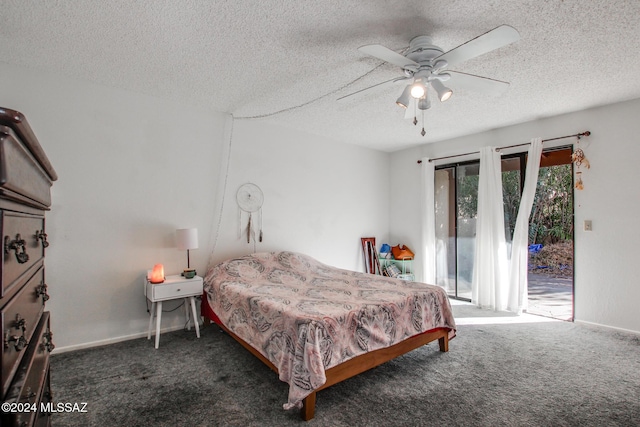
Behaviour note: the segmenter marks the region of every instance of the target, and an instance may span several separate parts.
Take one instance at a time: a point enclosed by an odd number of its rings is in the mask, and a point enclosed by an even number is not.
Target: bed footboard
[[[439,344],[439,348],[441,352],[447,352],[449,339],[448,335],[449,330],[445,328],[441,328],[414,336],[392,346],[363,354],[327,370],[326,375],[327,381],[303,400],[303,406],[301,410],[302,420],[309,421],[315,416],[316,393],[321,390],[373,368],[413,350],[437,339]]]

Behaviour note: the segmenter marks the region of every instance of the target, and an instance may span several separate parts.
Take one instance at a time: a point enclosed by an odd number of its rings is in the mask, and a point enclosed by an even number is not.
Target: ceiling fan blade
[[[512,43],[520,39],[520,35],[516,29],[507,25],[502,25],[487,32],[435,58],[434,61],[441,60],[446,60],[449,67],[453,66],[462,62],[489,52]]]
[[[376,89],[380,89],[390,85],[394,83],[410,79],[407,77],[396,77],[394,78],[377,84],[357,91],[343,96],[337,99],[338,102],[343,102],[347,100],[352,100],[365,93],[371,90]]]
[[[358,48],[358,50],[368,55],[372,56],[403,68],[410,66],[410,68],[416,68],[420,65],[412,60],[392,50],[381,45],[366,45]]]
[[[451,76],[447,83],[447,86],[451,86],[454,90],[454,94],[456,88],[494,95],[503,94],[509,88],[510,83],[485,77],[464,73],[450,70],[446,72],[451,73]]]

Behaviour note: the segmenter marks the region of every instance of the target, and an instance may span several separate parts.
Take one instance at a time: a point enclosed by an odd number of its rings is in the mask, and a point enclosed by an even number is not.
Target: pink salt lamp
[[[165,279],[164,270],[164,268],[162,264],[156,264],[153,268],[149,281],[154,284],[163,283]]]

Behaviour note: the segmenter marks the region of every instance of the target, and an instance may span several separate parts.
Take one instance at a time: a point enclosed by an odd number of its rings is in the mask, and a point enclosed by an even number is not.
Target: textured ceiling
[[[0,61],[59,74],[233,114],[235,118],[253,117],[325,136],[336,140],[390,151],[582,109],[640,97],[640,0],[470,1],[345,0],[211,1],[199,0],[86,0],[44,1],[0,0]],[[434,44],[447,51],[503,23],[515,27],[522,37],[518,42],[456,66],[455,70],[511,82],[508,92],[493,96],[458,90],[447,103],[433,102],[433,107],[425,112],[425,138],[395,103],[403,85],[373,91],[338,104],[336,98],[403,74],[398,68],[362,54],[356,48],[366,44],[381,44],[399,52],[417,35],[432,35]]]

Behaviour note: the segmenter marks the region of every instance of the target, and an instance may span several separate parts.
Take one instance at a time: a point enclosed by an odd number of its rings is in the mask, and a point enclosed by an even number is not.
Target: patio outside
[[[573,321],[573,245],[570,240],[546,246],[538,245],[531,245],[529,259],[528,290],[529,296],[527,313],[569,321]]]

